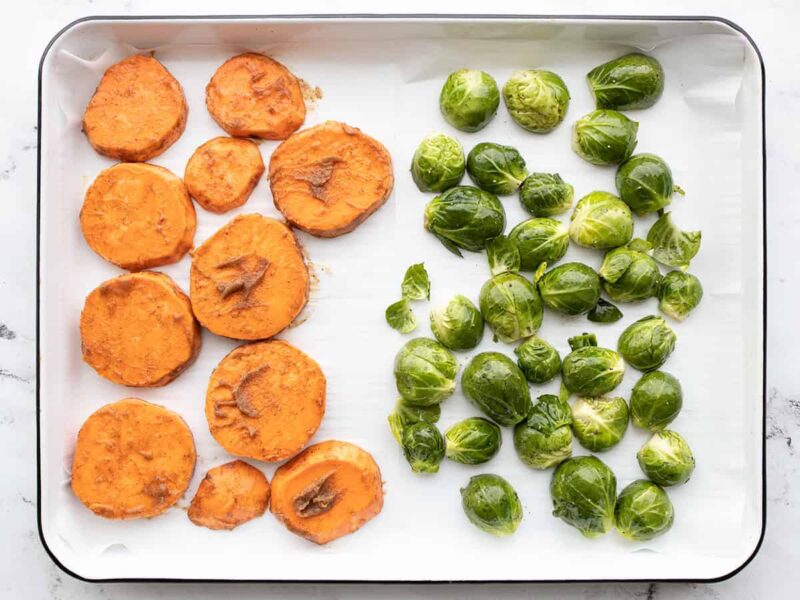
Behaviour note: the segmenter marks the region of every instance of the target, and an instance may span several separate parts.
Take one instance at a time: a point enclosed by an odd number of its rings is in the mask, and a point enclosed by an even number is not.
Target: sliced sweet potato
[[[249,140],[225,137],[217,137],[201,145],[193,154],[186,166],[184,181],[192,197],[206,210],[217,213],[223,213],[245,203],[264,172],[265,168],[258,145]]]
[[[269,177],[274,203],[290,224],[318,237],[334,237],[351,231],[384,204],[391,192],[394,180],[390,155],[382,144],[353,127],[337,122],[330,121],[298,132],[279,145],[272,154],[269,165]]]
[[[139,272],[120,276],[106,281],[96,288],[88,295],[81,314],[80,327],[83,358],[98,374],[115,383],[137,387],[153,387],[165,385],[174,379],[194,361],[201,348],[201,335],[199,326],[193,315],[189,299],[166,274],[154,272]]]
[[[149,56],[133,55],[113,65],[107,69],[87,107],[83,119],[83,129],[90,143],[98,153],[124,161],[137,162],[146,161],[162,153],[178,139],[185,129],[188,111],[188,107],[180,84],[158,60]]]
[[[91,248],[101,257],[122,268],[130,270],[140,270],[177,262],[192,247],[196,226],[195,210],[182,180],[163,167],[142,163],[119,163],[101,172],[86,192],[80,215],[80,223],[84,237]]]
[[[318,544],[325,544],[342,536],[356,531],[380,512],[383,504],[383,495],[380,469],[370,454],[357,446],[347,442],[332,440],[312,445],[276,470],[272,483],[271,511],[290,531]]]
[[[71,486],[78,499],[96,514],[109,519],[132,519],[156,516],[171,507],[185,493],[193,474],[196,458],[194,441],[190,429],[179,415],[167,409],[137,398],[127,398],[101,407],[86,420],[79,431],[71,471]]]
[[[326,379],[318,364],[303,352],[281,339],[240,346],[224,357],[212,374],[207,389],[205,410],[211,434],[229,453],[268,462],[283,460],[297,453],[316,432],[325,412]]]
[[[307,302],[309,290],[309,277],[302,253],[290,229],[284,224],[257,214],[237,216],[207,240],[194,252],[190,276],[190,295],[194,312],[201,324],[216,334],[236,339],[251,340],[269,338],[284,329],[295,319]]]
[[[245,53],[229,59],[217,69],[206,88],[206,105],[213,119],[230,135],[238,137],[254,137],[273,140],[285,139],[300,127],[305,119],[306,109],[300,85],[295,76],[280,63],[264,55],[255,53]]]
[[[268,480],[260,470],[240,460],[235,460],[209,470],[201,482],[188,511],[188,518],[197,525],[206,527],[213,530],[229,530],[264,514],[268,505],[270,494],[270,488]]]

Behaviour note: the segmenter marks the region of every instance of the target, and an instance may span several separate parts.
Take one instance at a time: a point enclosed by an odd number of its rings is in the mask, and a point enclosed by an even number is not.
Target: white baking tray
[[[732,575],[753,557],[763,533],[764,289],[763,68],[756,48],[739,27],[714,18],[389,17],[311,17],[149,18],[90,18],[70,25],[46,48],[41,65],[39,231],[39,515],[42,540],[55,561],[73,575],[92,580],[134,579],[423,581],[712,580]],[[509,429],[500,455],[487,465],[469,468],[447,461],[435,477],[412,475],[385,423],[395,400],[391,361],[405,339],[384,324],[383,308],[398,298],[400,280],[407,265],[424,260],[432,277],[432,304],[461,292],[475,299],[488,273],[484,255],[468,253],[459,261],[422,229],[422,210],[429,197],[417,191],[407,171],[412,152],[423,135],[440,130],[456,135],[466,148],[489,139],[518,147],[534,171],[559,171],[581,196],[595,189],[614,191],[614,170],[590,166],[570,151],[570,124],[593,107],[583,76],[593,66],[634,49],[650,52],[664,64],[667,84],[663,98],[654,108],[630,114],[640,122],[638,150],[664,155],[688,197],[674,200],[675,219],[682,227],[703,229],[703,247],[691,266],[706,288],[703,303],[686,322],[675,325],[679,343],[666,368],[681,379],[687,400],[675,427],[689,439],[699,464],[690,484],[669,490],[678,516],[669,534],[647,543],[629,543],[613,532],[591,541],[552,516],[548,488],[551,472],[530,471],[515,457]],[[319,361],[328,378],[328,410],[315,439],[347,438],[372,452],[383,470],[385,510],[359,532],[320,548],[288,532],[269,514],[228,533],[193,526],[184,511],[207,469],[230,458],[209,434],[203,411],[206,381],[215,364],[238,343],[203,332],[203,349],[196,363],[169,386],[156,389],[125,389],[101,378],[81,361],[78,319],[85,295],[100,282],[121,272],[89,251],[77,223],[84,189],[111,161],[93,152],[80,130],[80,117],[104,69],[130,53],[152,51],[183,85],[190,109],[185,134],[154,162],[180,174],[195,147],[221,132],[204,108],[204,87],[219,63],[243,50],[268,53],[325,94],[308,113],[306,127],[333,118],[356,126],[385,143],[395,160],[396,188],[388,203],[353,233],[330,241],[299,234],[318,280],[300,325],[281,334]],[[102,404],[133,395],[170,407],[185,417],[195,436],[199,458],[193,481],[180,506],[153,520],[117,522],[97,518],[77,501],[69,487],[69,469],[76,432],[85,418]],[[502,105],[493,123],[477,134],[453,131],[438,114],[437,95],[448,72],[466,66],[488,70],[501,85],[515,69],[541,67],[561,73],[573,96],[565,123],[548,136],[532,135],[515,126]],[[524,522],[512,538],[495,539],[470,525],[461,511],[459,488],[478,471],[502,474],[517,488],[524,505]],[[623,326],[657,308],[654,302],[623,306],[625,320],[609,326],[547,313],[541,334],[566,353],[566,337],[589,329],[612,348]],[[264,180],[245,206],[221,217],[198,208],[197,245],[236,214],[254,212],[278,217]],[[647,436],[632,426],[620,446],[603,456],[617,474],[620,488],[641,475],[634,454]],[[459,392],[444,404],[441,428],[476,412]],[[189,258],[163,269],[187,290]],[[504,199],[510,226],[526,217],[516,197]],[[601,254],[572,247],[567,257],[599,266]],[[480,349],[458,355],[462,366],[479,350],[500,349],[487,334]],[[422,336],[428,334],[426,304],[415,304]],[[639,375],[631,369],[619,391],[626,395]],[[652,220],[637,218],[637,235],[644,235]],[[277,143],[264,141],[260,146],[266,161]],[[532,390],[534,395],[553,390],[555,384]],[[270,477],[275,465],[260,464]]]

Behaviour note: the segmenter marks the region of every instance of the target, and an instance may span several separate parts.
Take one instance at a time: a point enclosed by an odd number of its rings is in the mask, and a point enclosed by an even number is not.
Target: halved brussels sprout
[[[562,381],[567,390],[578,395],[589,397],[597,397],[608,393],[618,386],[624,377],[625,365],[623,359],[617,352],[606,348],[588,346],[575,349],[562,360]]]
[[[626,362],[638,370],[645,372],[657,369],[664,364],[674,349],[676,341],[676,335],[663,318],[651,315],[638,320],[627,327],[619,337],[617,349]]]
[[[493,352],[485,352],[474,356],[463,372],[461,380],[463,392],[471,402],[493,420],[503,426],[512,426],[526,417],[531,408],[530,392],[524,375],[513,361],[501,353]]]
[[[484,142],[476,145],[469,153],[467,159],[467,172],[474,183],[482,189],[496,195],[509,195],[515,193],[527,176],[526,162],[515,148],[494,143]]]
[[[405,457],[414,472],[419,473],[434,473],[438,472],[440,464],[445,455],[445,445],[443,436],[435,425],[422,421],[402,429],[402,446]]]
[[[507,272],[494,276],[484,284],[481,290],[479,300],[480,309],[484,319],[494,333],[496,339],[509,343],[534,335],[541,325],[543,317],[542,302],[535,286],[519,274]]]
[[[627,486],[621,491],[616,503],[615,512],[615,522],[617,529],[622,536],[633,541],[647,541],[663,534],[671,528],[674,520],[674,508],[667,494],[661,487],[647,480],[636,480]]]
[[[577,204],[570,221],[569,233],[571,240],[581,246],[599,249],[615,248],[626,244],[631,241],[633,234],[633,216],[628,206],[618,198],[612,194],[600,191],[595,191],[583,197]]]
[[[604,534],[614,526],[614,512],[616,501],[616,478],[612,470],[599,459],[593,456],[581,456],[571,458],[561,463],[554,471],[550,487],[551,496],[553,503],[553,515],[576,528],[587,538],[594,538]]]
[[[592,309],[597,303],[600,296],[600,281],[597,273],[590,267],[582,263],[573,262],[564,264],[554,268],[544,274],[538,281],[539,290],[543,303],[551,309],[567,315],[576,315],[584,313]]]
[[[551,264],[561,259],[567,251],[569,243],[569,235],[567,227],[559,221],[548,218],[533,218],[520,223],[511,230],[508,237],[517,247],[520,257],[520,269],[527,271],[535,271],[541,263]]]
[[[598,452],[606,450],[618,444],[622,439],[627,429],[629,420],[629,412],[628,407],[624,399],[620,397],[605,397],[589,398],[579,397],[572,407],[572,426],[575,436],[583,447],[593,452]]]
[[[574,194],[573,186],[563,181],[559,174],[539,173],[533,173],[524,180],[519,190],[520,200],[524,208],[536,217],[548,217],[562,214],[568,210],[572,205]]]
[[[503,97],[507,108],[514,121],[526,130],[537,133],[545,133],[551,131],[564,119],[569,105],[570,95],[565,83],[557,74],[543,70],[522,70],[514,73],[503,87]]]
[[[397,389],[406,402],[419,406],[428,406],[441,403],[455,391],[455,380],[459,365],[452,353],[446,348],[434,340],[426,338],[415,338],[406,343],[397,354],[394,365],[394,372]]]
[[[566,401],[556,395],[541,395],[526,419],[517,424],[514,430],[514,444],[517,455],[524,464],[537,469],[546,469],[556,465],[570,457],[572,453],[572,433],[570,426],[572,419],[570,408]]]
[[[616,174],[615,183],[621,199],[637,214],[642,215],[657,211],[669,205],[671,201],[672,194],[676,192],[683,194],[683,190],[674,184],[671,169],[663,159],[653,154],[644,153],[632,156],[619,166]]]
[[[602,298],[599,298],[596,306],[587,313],[587,317],[589,321],[600,323],[612,323],[620,320],[623,316],[623,314],[618,307]]]
[[[647,241],[653,245],[653,258],[664,265],[676,267],[684,271],[688,269],[691,259],[699,252],[702,236],[701,231],[684,232],[672,222],[671,213],[664,213],[651,227],[647,235]]]
[[[439,404],[423,407],[411,405],[401,398],[395,404],[394,411],[388,416],[388,420],[393,436],[398,443],[402,445],[402,436],[404,429],[416,423],[423,422],[434,424],[439,421],[441,414],[441,408]]]
[[[598,274],[603,280],[603,287],[612,300],[619,302],[639,302],[654,296],[658,293],[661,276],[657,263],[645,253],[632,250],[628,247],[620,247],[607,252]]]
[[[561,359],[557,350],[549,342],[534,336],[526,340],[514,350],[517,357],[517,364],[529,382],[536,384],[542,384],[552,380],[559,373],[561,366]]]
[[[472,302],[462,295],[456,295],[443,309],[435,309],[430,312],[430,324],[433,334],[440,343],[452,350],[464,350],[473,348],[479,344],[483,336],[484,324],[482,315]]]
[[[390,305],[385,312],[385,317],[388,324],[394,329],[403,334],[409,333],[416,328],[417,322],[408,300],[403,299]]]
[[[454,461],[468,465],[475,465],[485,463],[494,457],[499,451],[502,444],[502,436],[500,428],[492,422],[480,417],[472,417],[455,424],[445,433],[446,443],[446,456]]]
[[[441,91],[439,101],[441,111],[446,121],[454,127],[460,130],[470,132],[478,131],[488,124],[495,115],[499,106],[499,91],[495,80],[487,73],[478,70],[462,69],[454,72],[449,75]]]
[[[453,138],[444,134],[433,134],[423,139],[414,154],[411,166],[412,178],[421,192],[442,192],[449,188],[459,184],[465,172],[466,164],[463,148],[459,142]]]
[[[519,250],[514,242],[508,237],[504,235],[500,235],[487,241],[486,250],[491,274],[496,275],[506,272],[518,272],[520,269],[521,259]]]
[[[677,417],[682,407],[682,389],[678,380],[673,376],[662,371],[652,371],[643,375],[633,387],[630,401],[631,417],[636,426],[655,432],[663,429]]]
[[[401,285],[401,291],[403,299],[412,300],[430,300],[430,282],[428,274],[423,263],[418,263],[408,267]]]
[[[642,447],[637,454],[637,459],[642,470],[649,479],[661,486],[670,486],[682,484],[688,481],[693,473],[695,466],[695,460],[692,452],[688,444],[682,436],[672,430],[664,430],[655,433]]]
[[[446,248],[461,257],[460,249],[477,252],[485,248],[487,241],[503,233],[505,226],[505,212],[501,203],[494,195],[474,187],[466,186],[457,186],[432,199],[425,208],[424,228],[434,234]]]
[[[621,113],[613,110],[596,110],[579,119],[575,124],[572,139],[572,148],[581,158],[595,165],[604,166],[622,163],[630,157],[637,144],[638,122],[632,120]]]
[[[698,306],[703,296],[702,284],[696,276],[680,271],[672,271],[663,278],[658,292],[659,302],[659,310],[674,319],[681,321],[687,317],[692,310]]]
[[[522,508],[519,498],[515,490],[506,480],[499,476],[491,474],[480,474],[472,477],[465,488],[461,488],[462,507],[469,521],[485,532],[500,536],[514,534],[523,518]]]
[[[631,53],[597,66],[587,74],[588,83],[598,109],[630,110],[647,108],[653,106],[661,96],[664,88],[664,72],[659,62],[652,57],[638,53]]]

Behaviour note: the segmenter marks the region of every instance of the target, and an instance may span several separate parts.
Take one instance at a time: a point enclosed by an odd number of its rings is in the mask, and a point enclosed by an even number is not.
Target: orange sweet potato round
[[[229,530],[264,514],[268,505],[270,494],[270,488],[268,480],[260,470],[240,460],[235,460],[209,470],[201,482],[188,511],[188,518],[197,525],[206,527],[213,530]]]

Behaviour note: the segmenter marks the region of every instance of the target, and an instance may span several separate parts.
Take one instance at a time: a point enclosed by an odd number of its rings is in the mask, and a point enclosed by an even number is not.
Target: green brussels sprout
[[[645,372],[657,369],[663,365],[674,349],[676,341],[676,335],[663,318],[651,315],[638,320],[627,327],[619,337],[617,347],[619,352],[628,364],[641,371]]]
[[[656,295],[658,291],[661,278],[660,270],[656,262],[647,254],[633,250],[628,247],[620,247],[607,252],[598,274],[603,281],[603,287],[612,300],[619,302],[635,302],[642,301]]]
[[[419,406],[428,406],[440,403],[454,393],[455,387],[455,380],[459,365],[452,353],[442,345],[435,341],[427,338],[415,338],[406,343],[397,354],[394,365],[394,372],[397,389],[406,402]]]
[[[539,397],[526,419],[516,425],[514,431],[514,444],[517,455],[524,464],[536,469],[547,469],[560,463],[572,455],[572,431],[570,427],[572,419],[570,408],[566,401],[554,395],[547,394]]]
[[[596,347],[598,346],[596,335],[592,333],[585,333],[568,338],[568,344],[573,351],[587,346]]]
[[[467,159],[467,172],[474,183],[482,189],[498,196],[514,194],[527,176],[526,163],[518,151],[512,147],[488,142],[484,142],[476,145],[469,153]]]
[[[430,282],[428,274],[423,263],[419,263],[410,266],[406,271],[401,286],[402,299],[410,300],[430,300]]]
[[[471,477],[466,487],[461,488],[462,507],[469,521],[485,532],[500,536],[512,535],[519,526],[523,516],[521,503],[515,490],[506,480],[499,476],[491,474],[482,474]]]
[[[614,526],[614,511],[616,500],[616,477],[610,468],[599,459],[593,456],[581,456],[571,458],[561,463],[554,471],[551,482],[550,489],[553,506],[553,515],[576,528],[587,538],[594,538],[604,534]]]
[[[686,232],[681,230],[672,222],[671,213],[664,213],[651,227],[647,235],[647,241],[653,245],[653,258],[664,265],[680,268],[683,272],[688,269],[691,259],[699,252],[702,235],[700,231]]]
[[[504,235],[500,235],[487,241],[486,248],[488,261],[490,266],[490,271],[492,275],[496,275],[506,272],[519,272],[521,263],[520,252],[515,243],[508,237]]]
[[[682,407],[682,389],[678,380],[670,374],[660,371],[652,371],[644,374],[634,386],[632,390],[630,404],[632,421],[636,426],[655,432],[663,429],[677,417]]]
[[[502,444],[502,436],[500,428],[492,422],[480,417],[472,417],[455,424],[445,433],[446,443],[446,457],[463,464],[470,465],[482,464],[489,461],[498,453]]]
[[[572,205],[574,194],[574,189],[572,185],[563,181],[559,174],[533,173],[524,180],[519,191],[521,203],[526,210],[536,217],[548,217],[562,214],[568,210]]]
[[[402,444],[402,436],[404,429],[416,423],[423,422],[434,424],[439,421],[441,414],[441,408],[438,404],[430,406],[422,407],[412,405],[401,398],[396,403],[394,410],[388,417],[388,420],[392,434],[398,444]]]
[[[514,350],[517,357],[517,364],[529,382],[536,384],[542,384],[552,380],[561,370],[561,359],[557,350],[549,342],[534,336],[526,340]]]
[[[599,298],[597,304],[586,314],[589,321],[600,323],[612,323],[620,320],[623,316],[623,314],[618,307],[602,298]]]
[[[413,472],[420,473],[435,473],[439,471],[439,466],[445,455],[445,444],[443,436],[435,425],[422,421],[402,429],[402,446],[405,457]]]
[[[461,382],[464,393],[471,402],[493,420],[503,426],[512,426],[524,419],[531,408],[530,392],[524,375],[512,360],[502,354],[495,352],[485,352],[474,356],[463,372]]]
[[[633,216],[628,206],[613,194],[596,190],[585,196],[578,202],[570,220],[569,233],[571,240],[581,246],[598,249],[615,248],[626,244],[631,241],[633,234]]]
[[[595,165],[604,166],[619,164],[628,159],[632,154],[637,144],[638,122],[632,120],[621,113],[613,110],[595,110],[576,121],[573,131],[572,142],[572,148],[581,158]]]
[[[479,306],[484,319],[492,330],[496,339],[509,343],[534,335],[541,325],[543,317],[543,309],[540,296],[534,285],[519,274],[507,272],[494,276],[483,285],[479,297]]]
[[[664,430],[655,433],[642,447],[637,454],[637,459],[642,470],[649,479],[661,486],[670,486],[682,484],[688,481],[693,473],[695,466],[695,459],[689,446],[682,436],[672,430]]]
[[[687,317],[692,310],[698,306],[703,296],[702,284],[696,276],[680,271],[671,271],[662,279],[658,294],[660,311],[674,319],[681,321]]]
[[[665,161],[656,155],[644,153],[632,156],[619,166],[616,174],[615,183],[621,199],[637,214],[642,215],[654,212],[664,208],[670,204],[672,194],[676,192],[683,194],[683,190],[679,187],[674,185],[671,170]]]
[[[511,230],[508,237],[517,247],[520,257],[520,269],[528,271],[535,271],[541,263],[551,264],[561,259],[567,251],[569,243],[569,236],[567,227],[559,221],[548,218],[533,218],[520,223]]]
[[[449,75],[441,91],[439,101],[441,111],[446,121],[455,128],[468,132],[475,132],[486,126],[496,114],[499,104],[499,91],[495,80],[488,74],[478,70],[462,69],[454,72]]]
[[[522,70],[514,73],[503,87],[503,97],[507,108],[513,120],[519,125],[528,131],[536,133],[546,133],[550,131],[563,121],[569,105],[570,95],[565,83],[557,74],[543,70]]]
[[[562,360],[562,382],[568,391],[585,397],[597,397],[608,393],[618,386],[624,377],[625,365],[623,359],[617,352],[606,348],[589,346],[575,349]]]
[[[593,452],[605,451],[619,443],[627,430],[629,419],[629,412],[628,407],[624,399],[620,397],[605,397],[589,398],[579,397],[572,407],[572,426],[575,436],[583,447]]]
[[[487,241],[503,233],[505,226],[505,211],[497,197],[478,188],[467,186],[457,186],[432,199],[426,207],[424,218],[425,229],[433,233],[446,248],[461,257],[460,249],[477,252],[485,248]]]
[[[567,315],[577,315],[591,310],[596,304],[600,296],[600,281],[597,273],[590,267],[582,263],[571,262],[558,266],[545,273],[538,281],[539,292],[545,305],[551,309]]]
[[[443,309],[435,309],[430,312],[430,325],[435,338],[443,345],[452,350],[465,350],[473,348],[479,344],[483,336],[484,326],[484,320],[477,307],[468,299],[461,295],[456,295]]]
[[[416,150],[412,160],[411,169],[412,177],[419,190],[423,192],[442,192],[451,187],[458,185],[462,179],[465,172],[466,164],[463,148],[457,140],[444,134],[433,134],[424,138]]]
[[[659,62],[654,58],[638,53],[631,53],[597,66],[587,74],[587,79],[598,109],[630,110],[647,108],[653,106],[661,96],[664,88],[664,72]]]
[[[615,513],[615,522],[617,529],[622,536],[633,541],[646,541],[661,535],[670,529],[674,520],[674,508],[667,494],[661,487],[647,480],[636,480],[622,490],[616,502]]]
[[[417,325],[416,319],[409,303],[405,298],[390,305],[385,312],[385,317],[388,324],[394,329],[403,334],[409,333],[415,329]]]

